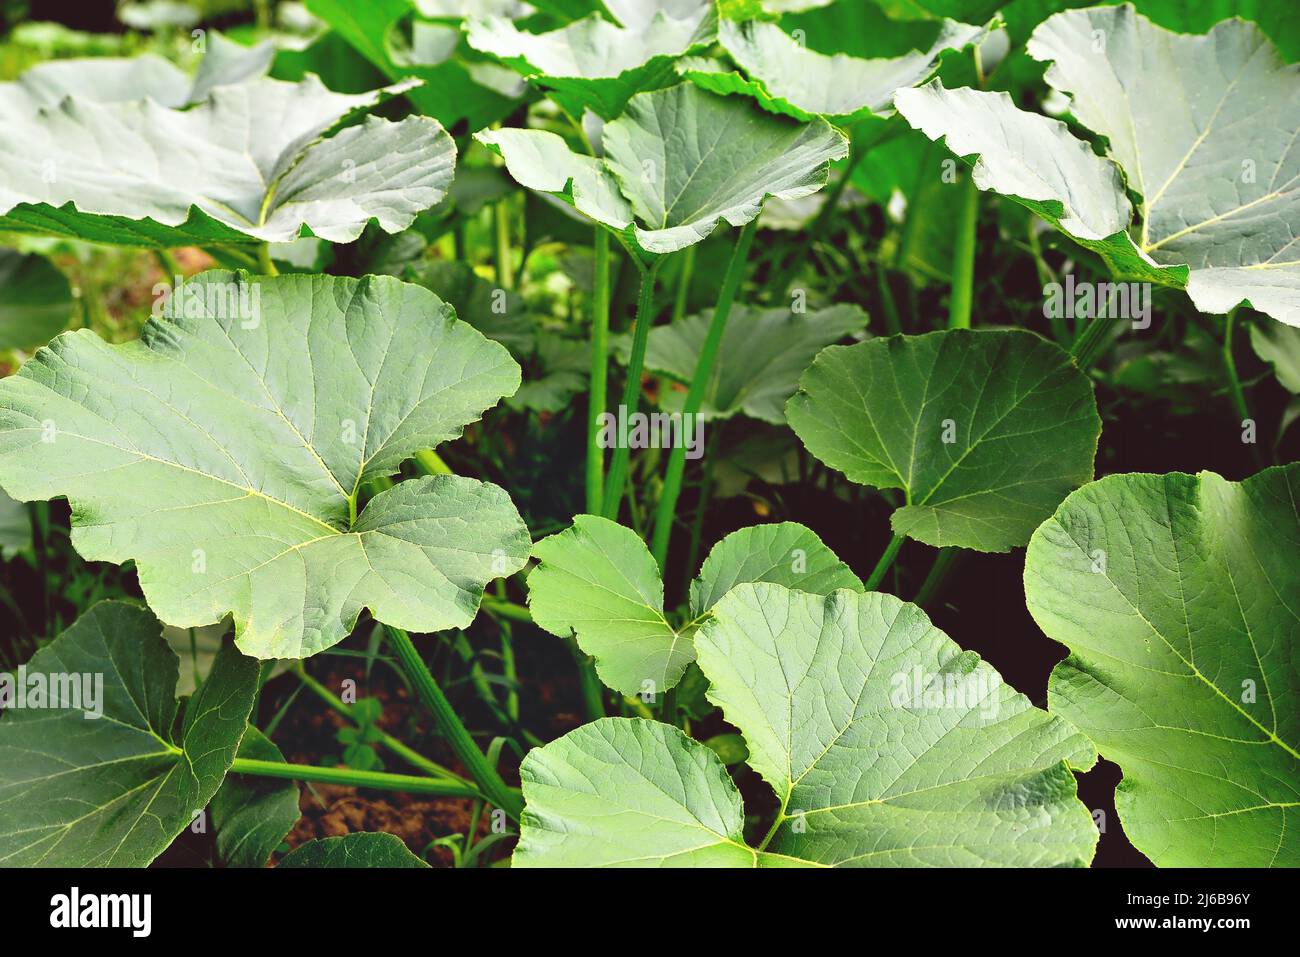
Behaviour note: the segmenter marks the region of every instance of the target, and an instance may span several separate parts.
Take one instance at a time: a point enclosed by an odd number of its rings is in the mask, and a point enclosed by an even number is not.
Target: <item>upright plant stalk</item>
[[[635,327],[622,404],[628,416],[637,410],[641,388],[641,378],[649,332],[654,319],[653,310],[655,282],[663,260],[659,257],[643,270],[635,322]],[[603,495],[601,516],[617,521],[631,451],[625,441],[619,441],[615,448]]]
[[[1227,314],[1225,324],[1222,357],[1227,376],[1229,392],[1236,412],[1239,425],[1251,418],[1233,354],[1233,335],[1236,313],[1235,309]],[[1265,463],[1257,445],[1251,444],[1252,455],[1257,465],[1262,468]]]
[[[1240,380],[1237,371],[1232,348],[1235,314],[1235,310],[1228,313],[1226,317],[1222,350],[1223,361],[1227,375],[1230,394],[1239,419],[1244,420],[1250,417]]]
[[[950,546],[940,549],[930,570],[920,589],[912,600],[914,604],[923,607],[937,596],[949,575],[962,556],[962,549]]]
[[[279,275],[278,269],[274,264],[270,251],[269,243],[262,242],[257,247],[259,268],[264,275],[274,277]]]
[[[423,449],[416,452],[413,458],[418,468],[426,475],[432,476],[437,475],[450,475],[454,474],[451,469],[433,449]]]
[[[586,469],[586,509],[589,514],[601,515],[603,498],[604,452],[600,445],[601,417],[605,411],[607,396],[608,339],[610,312],[609,259],[610,236],[603,226],[597,225],[594,240],[594,271],[590,385],[588,408],[588,443]]]
[[[972,176],[968,174],[961,184],[960,206],[953,260],[949,320],[949,328],[970,328],[973,295],[974,265],[978,216],[978,191]]]
[[[334,784],[382,790],[456,797],[481,797],[474,785],[450,779],[358,770],[347,768],[329,768],[254,759],[237,758],[230,768],[230,772],[262,777]]]
[[[865,584],[866,591],[873,591],[880,585],[900,550],[904,540],[903,536],[894,534],[870,575]]]
[[[487,799],[517,821],[522,810],[523,802],[520,794],[507,786],[497,771],[479,748],[443,693],[406,632],[385,624],[385,631],[405,671],[423,702],[433,714],[436,722],[452,749]]]
[[[678,323],[684,318],[688,304],[690,288],[694,272],[696,257],[696,246],[692,245],[686,248],[682,254],[681,266],[671,322]]]
[[[722,337],[755,233],[757,224],[756,218],[742,228],[722,283],[718,298],[683,408],[683,421],[699,412],[712,375]],[[678,443],[671,452],[654,522],[652,552],[662,574],[684,474],[686,449],[684,443]]]
[[[496,250],[496,271],[497,285],[504,290],[513,288],[513,274],[510,263],[511,246],[510,241],[509,198],[508,194],[493,206],[493,216]]]

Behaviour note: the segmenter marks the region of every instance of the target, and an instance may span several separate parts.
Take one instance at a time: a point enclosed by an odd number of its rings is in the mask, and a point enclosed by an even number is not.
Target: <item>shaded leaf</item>
[[[281,868],[425,868],[429,865],[413,854],[401,839],[391,834],[376,832],[359,832],[336,837],[313,840],[300,845],[284,857],[277,865]]]
[[[1253,349],[1260,359],[1272,366],[1279,383],[1292,393],[1300,393],[1300,328],[1271,323],[1256,323],[1250,326],[1250,338]]]
[[[292,781],[232,774],[225,779],[212,801],[211,809],[216,835],[217,855],[229,867],[262,868],[299,819],[299,786]],[[250,725],[239,748],[238,758],[284,763],[284,758],[278,747],[257,728]]]
[[[229,647],[218,659],[208,680],[187,704],[183,723],[176,734],[176,659],[160,637],[160,626],[148,611],[125,603],[105,602],[95,606],[53,642],[36,653],[26,667],[27,676],[43,675],[49,687],[68,688],[60,676],[89,677],[102,692],[85,696],[82,681],[58,709],[8,708],[0,722],[0,865],[144,867],[165,850],[217,791],[240,745],[257,688],[258,664]],[[97,702],[103,717],[93,717]]]
[[[952,545],[984,551],[1004,551],[1026,544],[1035,527],[1075,488],[1090,480],[1101,427],[1091,383],[1059,347],[1033,334],[1014,330],[947,330],[920,336],[897,336],[824,350],[801,378],[799,391],[786,406],[789,424],[814,456],[861,485],[905,490],[906,504],[895,510],[890,521],[895,532],[940,548]]]
[[[735,306],[724,330],[712,378],[701,409],[703,416],[724,418],[739,413],[777,425],[785,424],[785,403],[796,392],[800,375],[823,348],[864,328],[868,317],[858,306],[842,304],[798,315],[787,309],[763,309]],[[650,331],[645,362],[647,368],[688,384],[693,377],[712,314],[703,313],[672,324],[654,328]],[[685,398],[681,393],[669,391],[661,395],[660,405],[678,412]],[[622,340],[620,357],[625,361],[629,345]]]
[[[29,549],[32,543],[31,532],[31,522],[27,508],[23,503],[16,501],[0,489],[0,559],[8,560]]]
[[[522,359],[533,353],[536,342],[536,323],[522,298],[515,292],[497,287],[494,283],[480,277],[468,263],[437,260],[419,262],[407,270],[405,278],[431,291],[454,308],[458,318],[472,326],[485,336],[506,346],[515,357]]]
[[[9,249],[0,249],[0,350],[19,348],[29,349],[43,344],[66,327],[73,311],[72,291],[66,276],[48,260],[37,254],[24,255]]]
[[[517,105],[515,99],[475,80],[469,64],[449,53],[439,62],[431,62],[424,56],[407,54],[393,43],[413,11],[409,0],[368,0],[363,4],[340,0],[306,0],[307,8],[340,35],[381,72],[394,81],[409,77],[423,82],[407,93],[408,98],[422,113],[435,119],[450,129],[465,125],[471,130],[481,129],[507,116]]]

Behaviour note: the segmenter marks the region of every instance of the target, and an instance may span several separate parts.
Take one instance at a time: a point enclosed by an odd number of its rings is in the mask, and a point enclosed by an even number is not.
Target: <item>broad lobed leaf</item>
[[[1266,470],[1238,484],[1214,474],[1111,475],[1072,494],[1034,535],[1026,558],[1025,587],[1029,610],[1045,633],[1071,650],[1053,672],[1049,689],[1051,710],[1076,724],[1125,772],[1115,800],[1127,837],[1159,866],[1298,866],[1300,842],[1293,820],[1300,803],[1300,675],[1296,655],[1300,582],[1294,558],[1300,550],[1300,464]]]
[[[1101,427],[1091,383],[1060,348],[1029,332],[1014,330],[947,330],[919,336],[897,336],[825,349],[802,376],[799,392],[785,406],[790,425],[813,455],[859,484],[904,490],[907,502],[893,512],[893,531],[937,547],[954,546],[997,552],[1025,545],[1033,531],[1073,489],[1090,480]]]
[[[624,694],[660,693],[676,685],[695,656],[692,635],[720,597],[738,582],[771,581],[820,593],[839,588],[862,589],[861,583],[810,529],[796,523],[750,526],[726,536],[711,550],[690,590],[690,621],[675,625],[669,621],[664,608],[664,591],[658,567],[645,544],[631,529],[597,516],[579,515],[569,529],[535,543],[533,553],[540,563],[528,577],[529,602],[535,624],[560,638],[574,634],[581,649],[594,657],[598,674],[607,685]]]
[[[763,108],[805,121],[820,116],[843,126],[873,116],[892,115],[894,92],[927,80],[937,70],[942,54],[979,42],[986,29],[946,20],[930,48],[890,58],[864,59],[843,54],[829,56],[808,48],[776,24],[758,19],[742,23],[723,19],[719,29],[720,44],[743,74],[713,69],[706,61],[692,60],[681,64],[679,71],[700,86],[717,93],[739,93],[753,96]]]
[[[713,374],[701,408],[702,416],[725,418],[739,413],[777,425],[785,424],[785,403],[797,391],[799,377],[823,348],[863,329],[869,319],[858,305],[838,304],[805,313],[795,313],[788,309],[762,309],[738,305],[733,308],[722,336]],[[707,312],[650,330],[644,366],[688,384],[692,378],[708,332],[712,314]],[[660,406],[679,412],[684,395],[671,391],[661,394]],[[631,345],[621,340],[617,345],[624,361]]]
[[[1064,721],[1032,707],[1024,697],[1005,687],[997,673],[935,629],[920,609],[887,595],[840,590],[822,597],[762,581],[740,584],[723,597],[696,637],[700,666],[711,682],[709,696],[744,736],[750,764],[776,790],[781,810],[769,841],[754,850],[743,839],[744,814],[739,794],[717,754],[668,725],[636,719],[602,718],[528,754],[521,769],[526,805],[515,866],[1086,866],[1098,839],[1088,811],[1077,799],[1071,767],[1089,768],[1097,756],[1089,741]]]
[[[475,138],[501,154],[511,175],[526,188],[561,195],[593,220],[622,233],[642,251],[664,255],[690,246],[709,236],[722,220],[738,227],[757,217],[767,197],[794,199],[817,192],[827,181],[829,163],[848,154],[847,138],[821,119],[805,124],[768,114],[737,98],[717,96],[686,83],[632,97],[624,113],[603,128],[604,159],[575,154],[556,134],[534,130],[483,131]]]
[[[530,537],[504,490],[467,478],[440,476],[400,484],[375,496],[353,523],[349,512],[364,482],[393,474],[413,453],[449,439],[519,385],[519,369],[505,349],[454,318],[450,310],[427,290],[389,278],[286,277],[266,279],[213,271],[191,279],[174,305],[185,314],[150,320],[140,341],[111,347],[87,330],[63,335],[0,385],[0,485],[22,500],[67,496],[73,506],[73,544],[88,561],[135,561],[149,605],[168,623],[188,627],[213,623],[233,612],[239,647],[259,658],[302,658],[337,643],[350,632],[364,606],[386,623],[420,632],[463,626],[474,618],[485,582],[519,569],[527,558]],[[259,305],[249,318],[233,305],[241,294]]]
[[[0,179],[0,228],[46,232],[119,245],[172,246],[190,243],[289,242],[304,229],[331,242],[351,242],[373,218],[388,233],[404,230],[420,211],[442,200],[451,182],[456,152],[452,140],[436,121],[416,116],[395,123],[375,117],[326,137],[343,120],[410,86],[398,86],[358,96],[331,93],[313,76],[295,84],[267,79],[216,87],[204,102],[188,110],[168,109],[150,101],[102,102],[72,96],[0,125],[0,149],[12,157]]]
[[[61,708],[9,708],[0,719],[0,866],[145,866],[162,853],[216,793],[239,748],[258,686],[258,663],[228,648],[219,655],[209,678],[186,706],[183,723],[176,734],[177,659],[162,640],[160,625],[148,611],[120,602],[99,603],[27,663],[26,676],[41,675],[48,688],[66,688],[70,678],[79,686],[71,698],[60,698]],[[102,682],[98,703],[103,713],[95,718],[95,692],[86,697],[83,679]]]

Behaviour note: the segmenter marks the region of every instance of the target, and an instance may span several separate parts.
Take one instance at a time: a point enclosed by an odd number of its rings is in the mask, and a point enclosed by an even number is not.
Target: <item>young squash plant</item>
[[[211,820],[211,860],[239,867],[423,867],[439,853],[459,866],[984,867],[1088,866],[1114,836],[1077,781],[1106,758],[1124,773],[1113,800],[1132,852],[1159,866],[1300,866],[1300,674],[1296,668],[1300,468],[1287,464],[1300,380],[1296,277],[1296,43],[1275,16],[1202,19],[1178,5],[954,2],[881,2],[307,0],[316,33],[289,48],[274,31],[207,32],[204,57],[52,59],[0,85],[0,234],[0,448],[0,605],[20,622],[0,680],[0,866],[149,866]],[[468,819],[416,843],[378,832],[304,838],[304,782],[462,802]],[[149,320],[119,335],[84,267],[108,255],[88,243],[146,251],[167,273]],[[1155,326],[1045,309],[1049,287],[1076,280],[1156,285]],[[343,760],[307,763],[281,723],[300,693],[344,722],[325,737]],[[1172,452],[1241,425],[1234,452],[1157,475],[1148,462]],[[336,692],[330,662],[345,676],[394,671],[400,695]],[[678,424],[676,438],[654,443],[630,421]],[[1004,623],[1022,585],[1032,632]],[[68,695],[75,676],[100,676],[99,694]],[[1194,420],[1174,403],[1214,408]]]

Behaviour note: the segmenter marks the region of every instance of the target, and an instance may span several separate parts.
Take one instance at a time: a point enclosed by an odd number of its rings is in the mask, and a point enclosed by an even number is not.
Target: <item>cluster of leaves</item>
[[[908,21],[869,4],[692,0],[463,3],[457,0],[308,1],[305,33],[260,30],[253,45],[211,33],[193,75],[158,55],[51,60],[0,86],[0,226],[16,243],[0,253],[0,343],[18,370],[0,380],[0,559],[48,571],[52,500],[68,501],[67,540],[81,560],[130,567],[143,601],[91,602],[69,628],[37,632],[23,680],[103,675],[102,721],[86,701],[8,708],[0,723],[0,864],[147,865],[207,806],[224,864],[263,866],[298,819],[298,779],[463,796],[477,802],[469,833],[435,841],[466,867],[492,856],[503,834],[475,842],[485,803],[519,822],[514,866],[1087,866],[1099,836],[1074,779],[1104,756],[1124,769],[1116,801],[1128,839],[1157,865],[1299,865],[1300,677],[1296,669],[1300,465],[1274,465],[1236,482],[1212,472],[1096,475],[1110,391],[1159,386],[1211,314],[1229,314],[1193,382],[1228,392],[1256,450],[1231,330],[1247,320],[1265,388],[1300,392],[1296,40],[1282,20],[1192,22],[1179,3],[1107,4],[912,0]],[[382,730],[377,698],[343,706],[343,769],[291,765],[259,725],[256,704],[274,658],[312,686],[303,664],[365,628],[379,625],[467,776],[437,766]],[[927,605],[955,554],[1022,550],[1025,604],[1045,636],[1068,647],[1039,707],[932,622]],[[1113,318],[1018,322],[1016,307],[978,311],[974,258],[983,226],[1042,286],[1076,276],[1159,284],[1172,345],[1096,367],[1121,331]],[[200,246],[219,267],[188,277],[129,343],[69,325],[75,291],[40,244],[67,240],[154,250]],[[589,721],[547,743],[520,719],[512,627],[558,635],[573,650]],[[686,454],[606,453],[600,437],[613,358],[624,367],[622,412],[699,415],[713,433],[697,486],[683,498]],[[843,559],[806,524],[780,520],[720,534],[697,568],[709,505],[728,468],[769,513],[797,494],[817,494],[854,517]],[[446,634],[520,753],[521,795],[500,777],[506,738],[481,751],[405,633]],[[297,847],[279,866],[424,866],[396,837],[359,833]],[[584,505],[540,492],[565,464],[564,427],[587,460]],[[906,540],[941,550],[930,580],[904,602],[896,560]],[[466,634],[482,616],[501,634],[503,702]],[[889,510],[880,560],[855,573],[865,501]],[[769,787],[747,813],[732,770],[746,767]],[[383,773],[382,747],[425,776]],[[1277,449],[1300,408],[1292,399],[1277,423]],[[548,473],[521,481],[535,447]],[[214,629],[202,665],[197,630]]]

